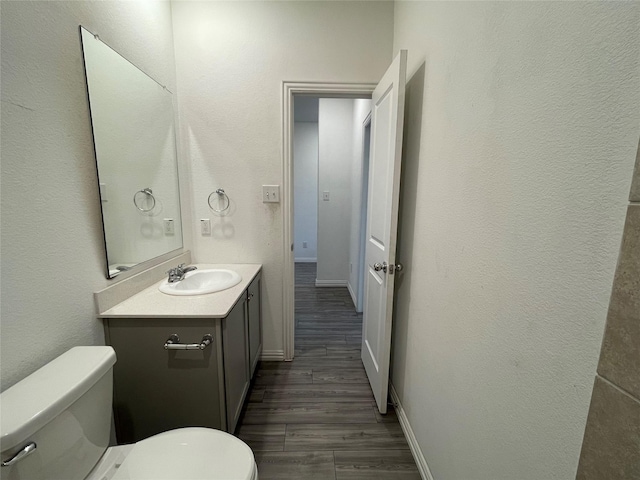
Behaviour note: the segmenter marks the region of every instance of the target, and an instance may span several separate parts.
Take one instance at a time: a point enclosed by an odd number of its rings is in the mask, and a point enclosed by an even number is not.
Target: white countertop
[[[200,269],[227,269],[236,271],[242,278],[240,283],[226,290],[203,295],[187,296],[178,296],[165,294],[159,291],[158,287],[165,279],[160,281],[107,310],[98,314],[98,318],[223,318],[227,316],[232,308],[251,282],[261,270],[262,265],[258,264],[194,264]]]

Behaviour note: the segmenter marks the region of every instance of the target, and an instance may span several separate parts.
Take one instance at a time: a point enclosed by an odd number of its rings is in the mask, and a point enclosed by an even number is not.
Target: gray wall
[[[1,296],[1,389],[5,389],[73,346],[104,344],[102,325],[95,317],[92,293],[111,284],[105,277],[103,236],[80,38],[78,26],[83,25],[131,61],[175,91],[175,75],[170,5],[166,2],[2,1],[0,5],[2,54],[1,109],[1,164],[2,220],[1,243],[2,271]]]
[[[318,247],[316,284],[324,283],[335,286],[340,285],[346,286],[349,274],[349,240],[351,219],[351,189],[353,154],[352,146],[353,138],[353,112],[355,99],[321,98],[319,104],[318,136],[319,140],[318,169]],[[329,201],[324,200],[323,196],[324,192],[329,192]]]
[[[636,2],[399,2],[395,3],[394,51],[408,48],[407,91],[398,259],[407,269],[397,280],[393,341],[392,381],[430,470],[436,480],[567,479],[576,475],[622,232],[640,130],[640,5]]]
[[[282,82],[378,82],[390,62],[393,38],[393,2],[333,2],[317,1],[269,2],[224,2],[191,1],[173,3],[173,16],[180,119],[185,154],[190,159],[192,185],[192,209],[195,219],[211,217],[213,235],[206,237],[194,234],[194,261],[204,263],[263,263],[263,297],[264,353],[277,357],[283,355],[283,212],[280,204],[262,204],[261,184],[283,184],[282,147]],[[231,213],[224,217],[213,217],[205,201],[212,189],[223,187],[232,199]]]
[[[300,122],[296,121],[294,127],[294,145],[293,150],[294,176],[294,257],[296,261],[317,262],[318,216],[318,123],[309,121]]]

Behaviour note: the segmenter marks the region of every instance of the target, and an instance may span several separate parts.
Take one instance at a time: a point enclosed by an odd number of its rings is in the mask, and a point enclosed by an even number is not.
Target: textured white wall
[[[294,129],[294,147],[293,152],[294,174],[294,255],[295,261],[317,261],[318,200],[318,122],[295,122]],[[302,248],[305,241],[308,248]]]
[[[352,296],[356,297],[355,302],[357,307],[358,300],[357,298],[361,280],[360,276],[361,238],[363,227],[366,223],[366,215],[363,215],[363,199],[362,195],[363,181],[363,156],[365,151],[363,142],[364,122],[371,109],[371,99],[356,99],[354,103],[353,118],[352,154],[350,196],[351,194],[351,216],[349,238],[349,272],[348,283]]]
[[[1,1],[0,6],[2,59],[1,106],[1,189],[2,193],[1,268],[1,388],[5,389],[71,347],[77,345],[104,344],[102,325],[95,317],[92,292],[108,286],[104,271],[104,253],[93,149],[78,25],[84,25],[133,62],[174,89],[175,85],[170,9],[168,3],[151,1],[131,2],[21,2]]]
[[[636,3],[438,2],[396,2],[394,50],[409,50],[408,85],[399,258],[408,268],[398,279],[392,379],[435,479],[572,479],[575,475],[618,251],[640,125],[640,5]]]
[[[351,182],[353,155],[353,112],[355,99],[337,99],[321,98],[319,104],[319,162],[318,185],[318,244],[317,281],[334,282],[346,285],[349,275],[349,241],[351,217]],[[329,201],[323,199],[323,192],[329,192]]]
[[[281,351],[283,347],[283,213],[280,204],[262,204],[262,184],[282,184],[282,81],[376,82],[382,76],[391,58],[393,30],[393,4],[389,2],[313,2],[176,2],[172,5],[182,140],[192,169],[194,218],[211,218],[214,234],[210,237],[194,236],[194,262],[256,262],[264,264],[263,314],[265,351]],[[225,188],[232,199],[231,216],[218,217],[209,212],[206,202],[209,193],[219,187]]]

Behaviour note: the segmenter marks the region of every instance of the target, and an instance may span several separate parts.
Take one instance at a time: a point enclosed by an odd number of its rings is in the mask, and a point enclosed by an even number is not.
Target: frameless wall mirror
[[[85,28],[80,27],[97,167],[107,261],[107,277],[112,278],[140,263],[181,248],[183,244],[182,238],[174,125],[173,101],[171,92],[108,46]]]

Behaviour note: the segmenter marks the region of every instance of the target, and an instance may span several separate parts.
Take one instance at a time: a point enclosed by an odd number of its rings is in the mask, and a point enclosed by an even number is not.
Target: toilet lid
[[[136,443],[114,475],[113,480],[248,480],[254,479],[255,461],[251,449],[239,439],[222,431],[205,428],[181,428],[156,435]]]

